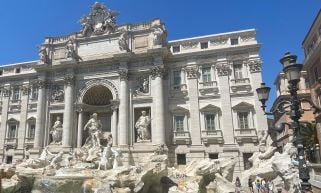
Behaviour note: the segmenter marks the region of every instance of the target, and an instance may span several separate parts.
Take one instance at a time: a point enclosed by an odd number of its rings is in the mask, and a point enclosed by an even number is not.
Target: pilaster
[[[224,143],[227,144],[233,144],[235,143],[234,136],[234,127],[233,122],[231,119],[233,118],[231,101],[230,92],[230,76],[231,70],[230,65],[225,61],[219,62],[216,66],[219,78],[219,86],[221,99],[222,119],[222,127]]]
[[[193,65],[189,65],[184,69],[186,73],[187,77],[188,89],[188,93],[190,109],[190,117],[191,121],[190,128],[192,144],[195,145],[201,145],[201,131],[200,120],[199,101],[198,80],[199,74],[198,70],[198,66],[195,64],[191,64]]]
[[[24,148],[24,139],[26,134],[27,122],[27,118],[28,100],[29,88],[27,85],[23,85],[20,87],[21,99],[20,116],[20,120],[18,132],[18,146],[17,148],[21,150]]]
[[[1,118],[0,135],[0,145],[1,149],[5,148],[4,145],[5,144],[6,132],[8,116],[9,98],[9,87],[8,87],[1,88],[2,92],[1,92],[3,96],[2,97],[2,107]],[[2,159],[4,156],[3,154]],[[4,151],[0,152],[1,153]]]
[[[268,128],[266,115],[264,113],[261,107],[261,103],[258,99],[257,93],[256,90],[258,88],[261,86],[262,78],[261,72],[262,68],[262,60],[261,62],[260,58],[253,58],[248,61],[248,63],[250,70],[251,82],[253,90],[255,102],[256,118],[256,124],[255,126],[259,135],[261,132],[261,130],[267,130]]]
[[[117,111],[119,106],[119,102],[117,101],[112,101],[112,108],[111,106],[112,112],[112,122],[111,131],[113,142],[113,146],[117,146],[118,144],[118,129],[117,125],[118,125],[117,119],[118,121]]]

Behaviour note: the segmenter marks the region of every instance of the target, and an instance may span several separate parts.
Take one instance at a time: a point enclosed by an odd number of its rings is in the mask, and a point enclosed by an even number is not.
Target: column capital
[[[22,95],[28,95],[30,90],[30,89],[29,85],[21,85],[20,88]]]
[[[218,74],[218,76],[226,76],[230,74],[231,73],[231,69],[229,64],[226,62],[219,62],[221,63],[217,63],[216,67]]]
[[[121,68],[123,69],[119,69],[118,72],[119,76],[121,81],[127,81],[128,79],[128,69],[126,68]]]
[[[75,76],[72,74],[68,74],[64,76],[64,83],[67,85],[72,85],[74,82]]]
[[[163,78],[166,73],[165,69],[163,65],[158,65],[160,66],[155,66],[151,69],[151,73],[152,79],[156,79],[154,78],[159,77]]]
[[[39,79],[33,82],[35,83],[33,83],[37,88],[41,89],[46,87],[47,86],[47,82],[45,80]]]
[[[186,66],[184,69],[185,72],[187,72],[187,78],[190,79],[197,79],[199,76],[199,71],[198,71],[199,69],[197,65],[189,65],[191,66]]]
[[[251,73],[257,72],[261,72],[262,68],[262,61],[260,59],[256,58],[257,59],[250,59],[250,60],[246,62],[249,67]]]

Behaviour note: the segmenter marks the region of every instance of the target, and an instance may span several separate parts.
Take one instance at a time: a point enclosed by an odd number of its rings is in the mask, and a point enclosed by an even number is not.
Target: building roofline
[[[316,22],[318,18],[321,14],[321,9],[319,9],[318,13],[313,22],[305,36],[301,44],[303,47],[303,45],[307,39],[309,35],[312,30],[312,29],[314,26],[314,25]]]
[[[34,64],[40,61],[38,60],[34,60],[32,61],[20,62],[16,63],[6,64],[0,64],[0,68],[2,68],[16,66],[30,64]]]
[[[195,40],[199,39],[212,37],[219,36],[235,34],[239,33],[250,32],[256,32],[256,29],[252,28],[253,29],[248,29],[236,31],[227,32],[223,33],[212,34],[200,36],[191,37],[189,38],[184,38],[175,40],[171,40],[167,42],[170,43],[168,44],[178,42],[191,40]]]

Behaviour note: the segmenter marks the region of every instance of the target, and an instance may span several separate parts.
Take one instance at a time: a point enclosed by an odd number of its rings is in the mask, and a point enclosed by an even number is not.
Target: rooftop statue
[[[101,3],[96,2],[92,7],[91,9],[91,13],[87,16],[82,17],[80,21],[80,22],[82,26],[82,30],[81,32],[84,37],[88,37],[94,35],[108,34],[114,32],[116,25],[116,19],[115,17],[120,14],[119,13],[111,10]]]

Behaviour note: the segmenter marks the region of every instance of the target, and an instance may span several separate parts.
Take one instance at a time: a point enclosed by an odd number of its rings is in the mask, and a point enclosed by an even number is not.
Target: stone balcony
[[[176,145],[187,145],[191,144],[191,139],[190,132],[188,131],[174,131],[174,136],[173,143]]]
[[[18,147],[17,146],[18,139],[16,138],[5,138],[5,144],[8,148],[8,146],[14,148]]]
[[[186,96],[188,94],[187,85],[188,84],[182,84],[178,85],[172,85],[171,88],[170,93],[172,97],[173,97],[177,96],[175,97]]]
[[[202,131],[202,133],[201,137],[204,144],[220,144],[224,142],[222,132],[221,130],[214,130],[212,131]]]
[[[254,143],[258,142],[258,138],[256,129],[254,128],[250,128],[246,129],[235,129],[235,138],[238,143],[245,143],[249,142],[250,143]]]
[[[247,92],[251,91],[251,86],[250,79],[248,78],[244,78],[240,79],[231,79],[231,89],[233,93],[243,92]]]
[[[219,91],[218,85],[217,81],[210,81],[208,82],[200,82],[199,85],[199,91],[201,95],[217,95]]]

